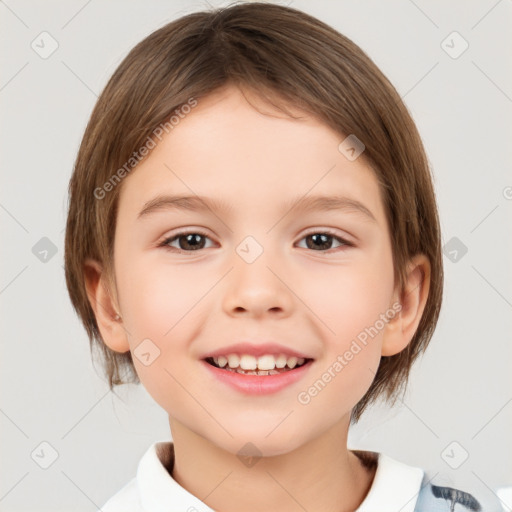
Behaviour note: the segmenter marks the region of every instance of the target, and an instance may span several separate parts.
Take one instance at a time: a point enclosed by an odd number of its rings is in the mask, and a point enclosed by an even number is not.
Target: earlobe
[[[101,264],[95,260],[88,259],[84,265],[84,277],[88,298],[95,315],[99,331],[105,344],[111,349],[117,352],[123,353],[129,351],[129,344],[126,336],[126,332],[122,323],[122,319],[118,312],[118,307],[115,303],[108,288]]]
[[[401,305],[401,309],[392,320],[389,321],[384,332],[381,355],[384,356],[391,356],[403,351],[411,341],[418,327],[427,301],[430,284],[430,277],[431,267],[428,258],[422,254],[418,254],[409,261],[407,279],[403,290],[399,293],[397,298]]]

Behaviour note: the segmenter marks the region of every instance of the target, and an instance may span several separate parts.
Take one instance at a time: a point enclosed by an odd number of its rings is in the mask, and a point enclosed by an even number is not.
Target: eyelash
[[[188,251],[169,246],[168,244],[184,236],[192,234],[199,235],[205,238],[210,238],[208,235],[200,230],[194,230],[192,231],[180,232],[163,240],[158,246],[175,253],[184,254],[188,254],[201,251],[203,249]],[[342,249],[345,247],[353,247],[354,244],[341,237],[340,237],[328,229],[318,231],[313,231],[304,235],[301,241],[309,236],[317,234],[327,235],[330,236],[343,245],[337,248],[327,250],[327,251],[320,250],[313,252],[325,253],[336,252],[336,249]]]

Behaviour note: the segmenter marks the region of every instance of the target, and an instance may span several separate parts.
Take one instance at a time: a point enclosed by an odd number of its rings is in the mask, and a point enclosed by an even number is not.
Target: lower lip
[[[278,374],[265,376],[255,375],[246,375],[218,368],[202,360],[201,362],[205,365],[212,374],[222,382],[229,385],[238,391],[250,395],[264,395],[277,392],[298,381],[307,373],[313,361],[309,361],[301,367]]]

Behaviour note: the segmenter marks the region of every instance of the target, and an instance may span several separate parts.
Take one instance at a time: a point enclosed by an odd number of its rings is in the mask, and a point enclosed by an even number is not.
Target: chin
[[[247,431],[237,430],[229,430],[234,437],[227,440],[225,437],[220,447],[233,454],[242,458],[246,456],[263,457],[272,457],[286,454],[292,452],[304,444],[302,439],[292,434],[281,425],[275,429],[277,423],[274,423],[271,427],[267,428],[262,426],[258,429],[253,428]]]

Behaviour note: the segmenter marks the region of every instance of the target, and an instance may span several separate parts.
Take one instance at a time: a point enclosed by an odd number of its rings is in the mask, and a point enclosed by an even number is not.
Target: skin
[[[104,342],[115,352],[133,351],[146,338],[159,348],[160,354],[148,367],[133,357],[142,384],[167,413],[176,455],[172,478],[215,510],[254,512],[273,510],[337,512],[356,509],[366,496],[374,476],[347,447],[350,412],[370,386],[382,355],[395,355],[407,346],[416,331],[429,292],[430,264],[423,254],[411,259],[405,290],[395,288],[390,237],[376,176],[362,157],[350,162],[337,148],[344,137],[306,114],[296,121],[256,97],[229,85],[203,99],[122,182],[114,249],[116,289],[110,296],[100,262],[87,261],[86,272],[88,292]],[[257,340],[273,340],[303,352],[316,359],[304,379],[270,396],[247,396],[228,387],[210,375],[199,359],[206,353],[248,337]],[[348,348],[357,335],[398,302],[403,309],[305,406],[296,397],[314,383]],[[202,212],[164,210],[136,219],[146,202],[161,193],[209,196],[228,202],[231,211]],[[335,192],[359,200],[374,214],[375,222],[355,211],[299,212],[284,209],[284,202],[309,194],[331,195]],[[201,250],[193,251],[184,237],[169,243],[189,253],[180,254],[157,244],[183,230],[194,234],[194,228],[206,232]],[[252,236],[264,249],[262,255],[249,265],[235,250],[246,236]],[[307,237],[328,228],[354,245],[346,246],[332,238],[325,248],[318,249]],[[254,444],[263,456],[253,467],[244,466],[236,454],[248,441]]]

